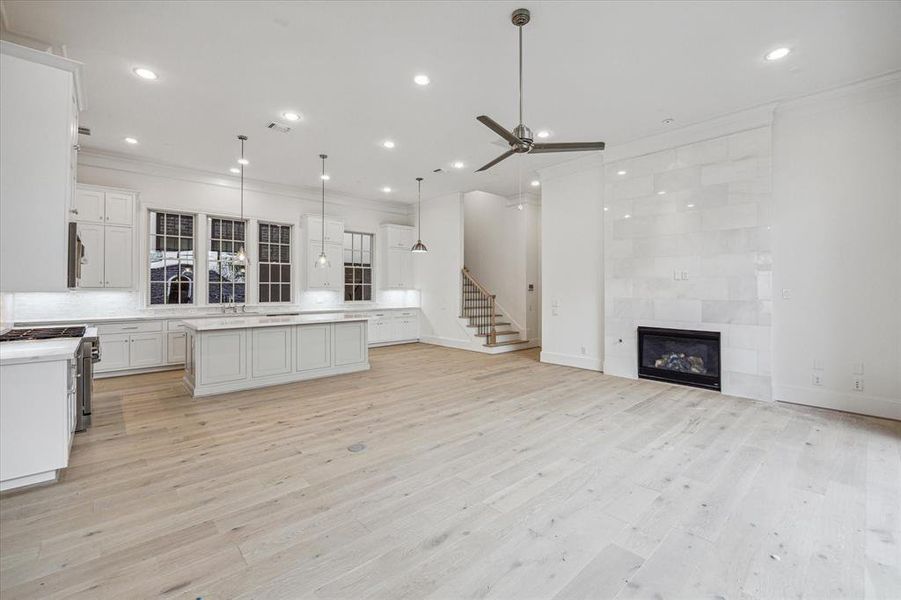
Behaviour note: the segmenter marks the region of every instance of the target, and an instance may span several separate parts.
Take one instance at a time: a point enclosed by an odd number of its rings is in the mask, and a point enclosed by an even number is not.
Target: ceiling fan
[[[519,123],[511,132],[489,117],[484,115],[478,116],[477,120],[492,130],[509,144],[511,149],[480,168],[476,172],[485,171],[514,154],[563,152],[604,150],[605,142],[538,143],[534,143],[532,131],[522,123],[522,27],[530,22],[530,13],[528,9],[521,8],[514,11],[511,18],[513,24],[518,28],[519,42]]]

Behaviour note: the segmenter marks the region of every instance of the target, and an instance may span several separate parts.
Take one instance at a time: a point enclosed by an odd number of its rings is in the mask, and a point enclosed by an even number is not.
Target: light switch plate
[[[864,382],[863,377],[859,375],[855,375],[853,381],[853,390],[859,392],[864,391]]]

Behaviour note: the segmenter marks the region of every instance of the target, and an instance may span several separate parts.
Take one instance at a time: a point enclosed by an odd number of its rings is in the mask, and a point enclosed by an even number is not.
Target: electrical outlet
[[[582,355],[586,355],[587,353],[586,347],[584,346],[582,346],[581,349],[581,353]]]
[[[688,272],[686,271],[682,271],[680,275],[681,275],[681,280],[687,280],[689,279]]]
[[[855,375],[853,381],[853,391],[860,392],[864,391],[864,381],[863,377],[859,375]]]
[[[789,288],[783,288],[781,293],[782,297],[782,298],[787,300],[792,298],[792,290]]]
[[[821,386],[823,385],[822,374],[818,372],[814,372],[812,375],[812,384],[815,386]]]

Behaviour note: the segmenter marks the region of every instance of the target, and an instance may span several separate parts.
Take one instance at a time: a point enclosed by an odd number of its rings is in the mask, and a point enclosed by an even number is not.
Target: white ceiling
[[[81,119],[94,133],[82,140],[84,147],[227,174],[237,155],[236,133],[247,134],[248,178],[299,186],[318,186],[319,152],[329,153],[330,187],[362,198],[414,201],[416,176],[425,176],[424,196],[475,189],[507,194],[534,178],[535,169],[580,155],[518,156],[483,174],[472,171],[505,150],[474,117],[484,113],[512,128],[516,112],[516,29],[508,22],[511,11],[521,5],[532,10],[532,21],[525,29],[525,123],[535,130],[550,129],[553,141],[606,140],[609,146],[665,130],[662,119],[674,117],[676,127],[784,98],[796,96],[901,69],[901,2],[706,2],[523,2],[63,2],[4,1],[5,26],[15,33],[66,46],[69,57],[83,62],[88,106]],[[288,136],[266,130],[264,126],[290,108],[305,115]],[[795,51],[783,62],[765,63],[763,53],[784,44]],[[157,82],[141,81],[131,73],[135,66],[147,66],[160,74]],[[411,81],[419,72],[428,73],[433,83],[424,89]],[[392,151],[380,147],[388,137],[398,144]],[[122,143],[125,135],[141,140],[136,147]],[[453,160],[465,161],[466,170],[451,169]],[[390,195],[379,191],[386,184],[396,191]]]

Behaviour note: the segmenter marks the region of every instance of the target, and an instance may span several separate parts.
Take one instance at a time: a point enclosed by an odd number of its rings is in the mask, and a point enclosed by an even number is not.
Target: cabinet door
[[[303,325],[297,326],[296,335],[296,370],[301,371],[326,368],[332,366],[331,334],[331,324],[316,324],[314,325]]]
[[[77,189],[75,199],[74,220],[82,222],[87,222],[100,223],[104,222],[105,205],[104,192],[84,189]]]
[[[366,357],[366,322],[352,322],[350,323],[335,323],[334,328],[334,366],[340,366],[364,362]]]
[[[95,366],[95,371],[100,372],[109,371],[128,368],[130,364],[130,338],[129,334],[104,334],[100,336],[101,360]]]
[[[307,260],[305,265],[307,276],[307,288],[314,289],[321,289],[327,287],[326,282],[328,281],[331,268],[320,268],[315,266],[315,262],[321,251],[321,243],[311,239],[308,245]],[[328,257],[328,251],[326,253]]]
[[[409,249],[389,248],[387,253],[386,270],[386,287],[400,289],[409,289],[413,287],[412,280],[412,255]]]
[[[294,370],[292,346],[293,344],[292,327],[263,327],[251,329],[252,376],[256,378],[289,374]]]
[[[343,245],[334,244],[326,244],[326,253],[329,258],[330,266],[326,284],[328,289],[336,290],[343,293],[344,277]]]
[[[133,264],[132,255],[132,229],[124,227],[111,227],[105,227],[104,259],[105,287],[112,288],[132,288],[132,268]]]
[[[129,365],[134,368],[156,366],[164,364],[163,351],[163,333],[146,333],[144,334],[132,334],[130,337],[130,358]]]
[[[77,228],[79,236],[84,246],[85,253],[81,269],[81,277],[78,287],[85,288],[101,288],[105,286],[104,269],[104,227],[98,224],[78,223]]]
[[[167,335],[167,362],[171,364],[184,363],[186,356],[186,335],[184,331],[179,332],[169,332]]]
[[[204,332],[200,334],[199,369],[201,384],[222,383],[247,379],[246,340],[247,330],[241,330],[228,330]]]
[[[327,220],[325,230],[325,241],[338,244],[343,244],[344,236],[344,222]]]
[[[395,248],[409,250],[412,248],[413,242],[413,234],[412,229],[396,227],[386,227],[387,239],[387,244],[389,248]]]
[[[131,226],[133,223],[134,201],[134,196],[131,194],[116,192],[107,192],[105,195],[105,223],[111,225],[118,225]]]

